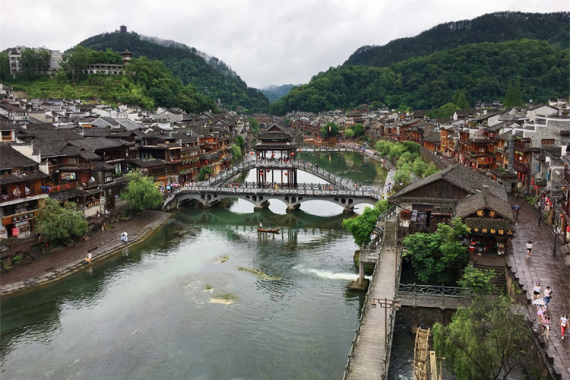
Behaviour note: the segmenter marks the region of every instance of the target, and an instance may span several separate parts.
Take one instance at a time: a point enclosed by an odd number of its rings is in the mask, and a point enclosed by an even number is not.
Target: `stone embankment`
[[[85,259],[89,251],[92,255],[92,261],[96,262],[108,257],[126,248],[131,247],[143,241],[162,225],[171,215],[167,213],[158,211],[145,211],[130,220],[120,222],[112,229],[95,233],[87,240],[83,240],[70,247],[59,247],[48,253],[43,253],[40,259],[32,262],[24,267],[19,267],[10,272],[3,274],[0,280],[0,297],[45,285],[81,270],[87,268]],[[125,243],[120,240],[120,234],[124,231],[128,232],[129,242]]]

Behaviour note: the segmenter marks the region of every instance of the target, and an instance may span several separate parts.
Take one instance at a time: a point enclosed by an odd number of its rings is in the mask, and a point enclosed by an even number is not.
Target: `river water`
[[[304,203],[299,211],[286,215],[284,203],[272,201],[269,209],[254,213],[252,204],[235,200],[204,211],[190,204],[175,213],[170,220],[144,243],[44,288],[2,299],[0,306],[0,377],[4,379],[340,379],[357,323],[363,295],[346,290],[349,282],[357,276],[351,257],[356,247],[351,236],[341,228],[342,210],[339,206],[318,201]],[[335,173],[365,184],[382,184],[385,171],[355,153],[305,154],[303,158]],[[282,234],[259,236],[255,228],[260,221],[267,227],[280,227]],[[299,182],[323,182],[303,172],[299,177]]]

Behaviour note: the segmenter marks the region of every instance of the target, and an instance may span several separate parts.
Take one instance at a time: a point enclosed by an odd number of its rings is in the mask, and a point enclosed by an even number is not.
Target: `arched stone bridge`
[[[351,212],[356,205],[375,203],[380,199],[379,192],[372,190],[338,190],[322,189],[322,185],[316,184],[310,184],[294,189],[281,189],[246,187],[236,187],[232,188],[212,186],[195,186],[183,187],[166,198],[164,204],[163,209],[173,209],[188,201],[195,200],[199,202],[202,207],[209,208],[223,199],[242,199],[253,204],[256,211],[269,207],[269,199],[278,199],[287,205],[287,211],[297,210],[303,202],[318,200],[328,201],[343,207],[345,212]]]

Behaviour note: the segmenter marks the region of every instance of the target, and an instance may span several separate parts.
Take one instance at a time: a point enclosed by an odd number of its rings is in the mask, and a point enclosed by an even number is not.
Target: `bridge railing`
[[[472,298],[472,293],[469,288],[448,286],[421,285],[415,284],[400,284],[398,289],[400,293],[412,294],[414,297],[429,296],[454,297],[455,298]]]

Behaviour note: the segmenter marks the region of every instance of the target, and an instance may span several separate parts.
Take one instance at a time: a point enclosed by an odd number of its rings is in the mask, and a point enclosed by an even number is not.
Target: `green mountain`
[[[184,84],[192,84],[202,93],[215,100],[220,99],[223,105],[231,109],[242,107],[253,112],[260,112],[267,109],[269,101],[259,90],[248,87],[244,81],[222,61],[178,42],[143,36],[133,32],[125,33],[116,32],[106,33],[91,37],[79,43],[79,45],[95,50],[105,51],[108,47],[118,52],[127,49],[132,52],[134,57],[144,56],[151,60],[161,60],[175,77],[181,79]]]
[[[265,87],[260,90],[269,100],[272,104],[278,100],[289,93],[291,89],[298,85],[286,84],[281,86],[273,85]]]
[[[293,88],[290,93],[273,104],[270,109],[275,115],[297,110],[316,112],[341,108],[350,108],[369,102],[385,103],[388,107],[410,106],[415,109],[429,109],[451,102],[455,90],[463,90],[471,104],[478,100],[488,101],[503,99],[510,83],[519,80],[523,97],[527,101],[532,98],[535,103],[568,95],[570,87],[570,50],[554,46],[545,41],[531,40],[522,40],[499,43],[484,43],[465,45],[453,49],[437,52],[425,57],[412,58],[393,64],[388,67],[354,66],[345,65],[322,72],[312,78],[309,84]]]
[[[537,39],[547,41],[551,44],[566,49],[570,46],[570,12],[560,12],[544,14],[536,13],[506,12],[499,12],[481,16],[471,20],[465,20],[440,24],[414,37],[396,39],[383,46],[363,46],[356,50],[346,61],[344,65],[360,65],[384,67],[409,58],[426,56],[438,51],[450,49],[467,44],[490,42],[496,43],[524,39]]]

